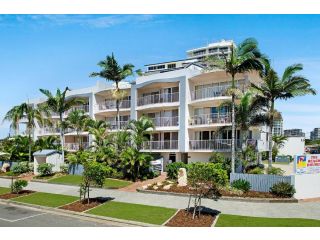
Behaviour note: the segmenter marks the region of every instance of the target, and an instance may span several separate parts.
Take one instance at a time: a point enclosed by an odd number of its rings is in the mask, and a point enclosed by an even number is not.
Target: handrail
[[[140,106],[152,104],[161,103],[178,102],[179,100],[179,92],[175,92],[173,93],[165,93],[149,95],[141,97],[139,97],[137,101],[137,105]]]

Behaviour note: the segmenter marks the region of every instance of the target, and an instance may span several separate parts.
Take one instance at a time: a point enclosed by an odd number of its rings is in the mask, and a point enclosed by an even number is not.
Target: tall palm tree
[[[66,97],[66,93],[70,90],[67,86],[63,92],[59,89],[58,88],[55,95],[53,95],[49,90],[41,89],[40,88],[40,92],[44,94],[47,98],[45,105],[47,109],[54,113],[56,113],[59,115],[60,141],[61,143],[62,157],[64,160],[64,136],[65,126],[66,128],[65,122],[63,118],[64,113],[69,110],[74,106],[78,104],[84,104],[84,100],[76,98],[68,99]]]
[[[266,61],[265,66],[261,74],[263,78],[263,82],[259,85],[252,82],[252,87],[257,93],[257,98],[259,98],[263,101],[267,101],[268,103],[266,110],[268,112],[269,122],[269,152],[268,167],[271,168],[272,166],[273,125],[274,117],[276,113],[275,108],[275,100],[285,100],[299,96],[310,94],[315,95],[316,91],[311,85],[308,79],[303,76],[297,74],[304,69],[302,64],[294,64],[287,67],[280,78],[273,68],[272,69],[268,61]]]
[[[88,125],[90,118],[87,114],[86,116],[85,111],[76,109],[76,110],[71,111],[66,119],[66,125],[71,128],[75,130],[77,135],[78,145],[79,143],[79,149],[82,150],[83,148],[82,137],[81,139],[80,134],[82,131],[86,131],[88,129]]]
[[[131,120],[128,124],[128,128],[131,133],[132,140],[132,144],[134,144],[134,146],[139,152],[142,148],[143,144],[144,141],[148,140],[147,136],[149,132],[153,130],[154,129],[154,125],[153,121],[149,118],[145,116],[141,116],[138,120]]]
[[[46,120],[44,117],[43,113],[46,112],[46,109],[40,106],[36,108],[33,104],[23,103],[22,104],[14,107],[10,110],[7,113],[4,119],[7,120],[11,119],[12,123],[11,125],[14,129],[18,129],[19,121],[23,118],[27,119],[26,120],[26,131],[28,135],[29,143],[29,162],[31,162],[32,158],[32,139],[31,135],[33,134],[33,131],[36,126],[36,123],[40,125],[40,126],[43,125]]]
[[[264,57],[259,50],[257,41],[252,38],[248,38],[238,45],[237,47],[233,45],[231,47],[231,53],[227,54],[223,53],[223,59],[208,58],[206,62],[207,62],[207,69],[221,69],[225,70],[227,74],[231,75],[231,86],[228,92],[232,99],[232,135],[231,168],[231,172],[234,173],[235,171],[235,133],[236,129],[235,118],[235,103],[236,97],[240,94],[237,88],[235,80],[236,75],[242,73],[258,70],[259,71],[263,69],[263,64],[262,64]]]
[[[117,120],[117,128],[120,129],[120,114],[119,110],[120,106],[120,99],[124,97],[124,92],[120,90],[119,85],[120,82],[125,79],[129,76],[133,75],[133,71],[134,65],[130,64],[126,64],[122,66],[120,66],[115,58],[113,52],[111,56],[107,56],[105,60],[100,61],[97,65],[103,69],[99,72],[94,72],[90,74],[90,77],[95,77],[97,76],[103,78],[107,81],[110,81],[115,83],[116,87],[115,86],[115,91],[113,92],[113,96],[116,100]]]
[[[105,121],[99,120],[91,120],[88,125],[89,125],[88,128],[89,133],[93,135],[94,139],[92,142],[94,143],[94,147],[99,148],[104,147],[106,144],[106,140],[108,137],[108,125]]]
[[[15,131],[15,135],[19,135],[19,128],[20,120],[24,117],[24,113],[23,109],[21,105],[17,105],[10,109],[6,114],[2,122],[7,121],[11,122],[10,127],[12,129]]]
[[[47,136],[39,138],[35,141],[35,150],[38,151],[36,150],[53,149],[59,149],[60,147],[59,140],[57,136],[49,135],[51,136]]]

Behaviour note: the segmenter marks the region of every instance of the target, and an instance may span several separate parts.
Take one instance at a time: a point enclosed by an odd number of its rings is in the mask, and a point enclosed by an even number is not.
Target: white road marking
[[[13,220],[6,219],[0,218],[0,220],[6,221],[9,222],[15,222],[31,218],[36,217],[38,216],[48,214],[46,213],[39,213],[41,214],[37,214],[29,216],[26,217]]]

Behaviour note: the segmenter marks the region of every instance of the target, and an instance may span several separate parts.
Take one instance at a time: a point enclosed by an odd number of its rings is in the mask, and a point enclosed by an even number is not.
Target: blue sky
[[[270,57],[276,70],[281,73],[287,65],[295,63],[304,63],[304,69],[303,74],[310,79],[313,86],[320,92],[320,75],[317,70],[320,63],[320,48],[318,47],[320,35],[320,15],[0,15],[0,80],[1,84],[0,105],[0,119],[14,105],[19,104],[27,99],[41,96],[38,88],[43,88],[53,90],[66,87],[75,88],[87,87],[93,85],[98,79],[87,77],[91,72],[98,70],[96,63],[107,55],[113,52],[121,63],[132,63],[138,68],[142,68],[144,64],[185,58],[185,51],[221,39],[232,39],[239,42],[248,37],[254,37],[259,41],[260,49]],[[301,128],[308,133],[315,127],[320,127],[320,95],[301,97],[284,102],[277,102],[276,107],[283,112],[285,128]],[[0,137],[6,136],[9,131],[8,123],[0,125]]]

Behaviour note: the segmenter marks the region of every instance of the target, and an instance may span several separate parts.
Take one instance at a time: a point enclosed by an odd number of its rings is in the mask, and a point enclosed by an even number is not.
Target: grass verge
[[[60,177],[59,177],[48,180],[48,182],[53,183],[63,184],[76,185],[80,185],[80,184],[82,181],[82,176],[76,175],[68,175]],[[120,180],[116,179],[113,179],[107,178],[104,184],[104,188],[108,188],[115,189],[125,187],[133,183],[129,181]]]
[[[10,188],[8,188],[0,187],[0,195],[3,194],[5,194],[10,192]]]
[[[111,201],[86,212],[88,213],[101,216],[116,218],[121,219],[141,222],[159,225],[163,224],[167,220],[176,212],[176,209],[172,209],[168,208],[151,206],[138,204],[134,204],[118,202]]]
[[[30,195],[25,196],[16,198],[17,199],[13,199],[13,201],[37,205],[51,207],[58,207],[75,201],[78,200],[78,197],[64,195],[58,194],[53,194],[47,193],[37,192]]]
[[[220,215],[216,224],[215,227],[319,227],[320,225],[320,220],[307,219],[297,218],[270,218],[256,217],[252,217],[233,215],[220,214]]]

